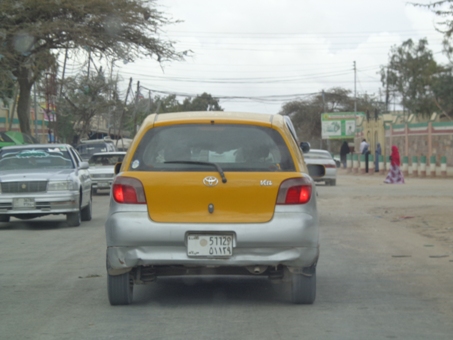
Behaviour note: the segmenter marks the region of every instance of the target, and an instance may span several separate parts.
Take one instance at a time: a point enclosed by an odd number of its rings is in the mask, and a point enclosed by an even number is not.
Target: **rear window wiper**
[[[228,181],[227,180],[222,169],[219,164],[211,162],[191,161],[166,161],[163,163],[168,164],[186,164],[205,165],[212,166],[216,168],[220,175],[222,179],[222,183],[226,183]]]

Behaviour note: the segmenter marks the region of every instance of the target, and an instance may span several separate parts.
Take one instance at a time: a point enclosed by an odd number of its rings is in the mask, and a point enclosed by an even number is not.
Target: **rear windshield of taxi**
[[[213,167],[203,163],[215,163],[225,171],[295,171],[295,167],[289,151],[282,137],[279,132],[271,128],[250,125],[222,124],[184,124],[153,128],[148,131],[141,141],[132,159],[130,166],[130,171],[212,171]]]

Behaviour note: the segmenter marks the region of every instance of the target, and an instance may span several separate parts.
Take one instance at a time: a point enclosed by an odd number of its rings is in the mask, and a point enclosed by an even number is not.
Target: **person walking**
[[[404,184],[405,182],[404,177],[400,169],[400,156],[398,148],[396,146],[392,146],[392,152],[390,158],[390,162],[391,166],[388,174],[385,180],[384,179],[384,183],[391,184]]]
[[[347,154],[351,153],[350,152],[350,149],[347,142],[345,140],[341,146],[340,153],[340,158],[342,165],[343,163],[343,168],[346,168],[347,166]]]
[[[382,152],[381,148],[381,144],[378,142],[376,147],[375,154],[375,172],[379,172],[379,157],[381,156]]]

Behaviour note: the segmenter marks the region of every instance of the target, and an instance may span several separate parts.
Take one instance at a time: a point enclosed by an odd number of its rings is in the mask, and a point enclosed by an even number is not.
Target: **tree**
[[[435,105],[442,115],[446,116],[449,120],[453,120],[453,72],[452,67],[443,67],[442,71],[440,72],[434,77],[432,85],[433,99]]]
[[[223,111],[223,108],[219,104],[218,99],[214,98],[208,93],[202,93],[204,94],[198,95],[194,98],[186,98],[183,102],[181,106],[181,111]]]
[[[19,87],[18,113],[21,132],[30,133],[29,112],[31,87],[44,71],[57,62],[53,52],[57,49],[75,49],[84,48],[94,55],[131,61],[142,56],[152,57],[159,61],[182,59],[185,53],[176,52],[172,42],[160,39],[159,34],[162,27],[173,22],[156,9],[155,0],[76,0],[1,0],[0,5],[0,69],[10,71],[17,80]]]
[[[351,95],[351,91],[340,87],[336,87],[316,94],[305,99],[285,103],[279,113],[283,115],[290,115],[299,136],[300,140],[307,141],[313,143],[321,139],[322,128],[320,115],[324,112],[354,112],[354,99]],[[357,98],[357,108],[359,112],[373,111],[380,107],[374,98],[365,94]]]
[[[401,99],[401,104],[411,112],[415,114],[428,116],[436,110],[432,86],[435,78],[443,69],[438,65],[434,59],[432,51],[428,49],[428,42],[425,38],[420,40],[416,45],[410,38],[399,46],[394,46],[391,48],[388,65],[381,67],[381,80],[383,85],[388,91],[393,92],[399,95]]]
[[[59,137],[68,140],[73,140],[73,136],[87,137],[92,129],[95,118],[111,119],[113,121],[117,120],[118,112],[122,111],[123,105],[114,90],[118,81],[117,79],[111,80],[105,76],[101,68],[97,73],[93,72],[89,75],[87,74],[81,74],[75,77],[70,77],[65,80],[64,85],[64,92],[58,103],[60,113],[57,122],[57,128],[59,133]]]

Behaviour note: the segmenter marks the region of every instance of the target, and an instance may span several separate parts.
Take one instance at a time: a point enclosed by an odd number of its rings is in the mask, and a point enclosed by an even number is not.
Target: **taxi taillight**
[[[312,182],[305,178],[294,178],[292,179],[288,179],[281,183],[278,194],[277,200],[277,204],[304,204],[310,201],[312,192]]]
[[[146,204],[146,200],[142,183],[138,179],[127,177],[117,176],[114,181],[112,188],[112,194],[114,199],[117,203],[130,204]]]

